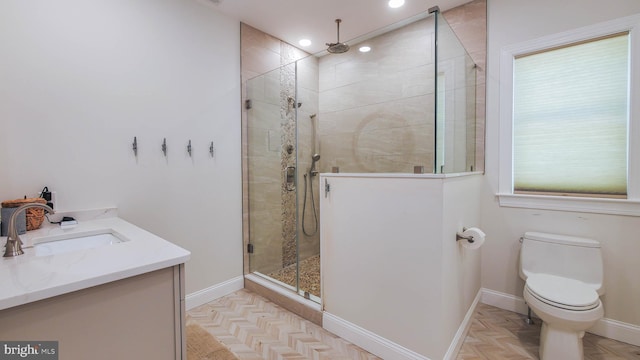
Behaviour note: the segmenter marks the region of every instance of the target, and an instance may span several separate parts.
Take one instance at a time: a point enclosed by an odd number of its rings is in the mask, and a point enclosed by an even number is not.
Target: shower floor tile
[[[299,265],[300,269],[300,289],[308,292],[320,298],[320,255],[315,255],[301,261]],[[267,274],[270,277],[274,279],[285,283],[295,287],[296,277],[296,268],[295,264],[284,268],[278,271]]]
[[[380,359],[347,341],[247,290],[241,290],[191,310],[187,312],[187,322],[195,322],[206,329],[233,352],[242,360],[273,359],[325,359],[329,360],[354,359]],[[535,325],[528,325],[524,322],[525,316],[483,304],[478,304],[470,329],[456,360],[539,359],[538,352],[540,321],[536,321]],[[635,346],[587,333],[584,338],[584,356],[586,360],[640,360],[640,347]]]

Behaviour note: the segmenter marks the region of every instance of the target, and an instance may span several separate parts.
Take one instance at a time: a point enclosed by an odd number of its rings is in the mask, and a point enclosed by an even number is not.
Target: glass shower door
[[[247,150],[249,242],[251,250],[249,257],[249,272],[265,276],[297,292],[297,191],[296,110],[297,104],[295,98],[295,64],[291,64],[251,79],[246,83],[247,99]]]
[[[319,145],[318,125],[321,118],[319,114],[319,61],[314,55],[296,61],[296,118],[298,169],[298,275],[298,291],[301,296],[319,303],[321,294],[320,275],[320,235],[319,226],[320,218],[319,201],[320,191],[319,172],[328,170],[322,168],[324,154],[322,152]]]

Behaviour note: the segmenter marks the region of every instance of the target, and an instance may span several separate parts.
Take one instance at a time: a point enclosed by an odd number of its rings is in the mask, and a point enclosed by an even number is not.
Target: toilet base
[[[535,313],[539,316],[542,321],[542,327],[540,337],[540,347],[539,354],[541,360],[583,360],[584,356],[582,339],[586,330],[593,326],[604,314],[603,306],[601,302],[594,308],[580,311],[570,310],[553,306],[540,300],[531,294],[526,284],[523,295],[526,302]]]
[[[580,331],[578,332],[550,327],[546,322],[543,322],[540,337],[540,344],[539,355],[541,360],[555,360],[559,359],[566,360],[584,360],[583,349],[583,343],[584,331]]]

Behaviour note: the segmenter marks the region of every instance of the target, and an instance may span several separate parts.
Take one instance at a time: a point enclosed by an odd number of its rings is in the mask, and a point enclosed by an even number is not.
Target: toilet
[[[604,312],[600,297],[604,292],[602,254],[599,242],[591,239],[561,235],[533,232],[528,232],[523,235],[520,256],[520,277],[525,280],[524,295],[525,301],[532,311],[542,320],[539,355],[541,360],[580,360],[584,359],[582,339],[585,331],[603,317]]]

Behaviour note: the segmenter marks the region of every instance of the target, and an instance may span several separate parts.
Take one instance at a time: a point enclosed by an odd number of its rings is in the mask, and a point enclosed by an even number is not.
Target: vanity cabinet
[[[185,315],[184,292],[184,264],[180,264],[41,300],[5,309],[0,310],[0,339],[4,341],[58,341],[59,359],[71,360],[152,359],[186,359],[185,351],[184,320]]]

